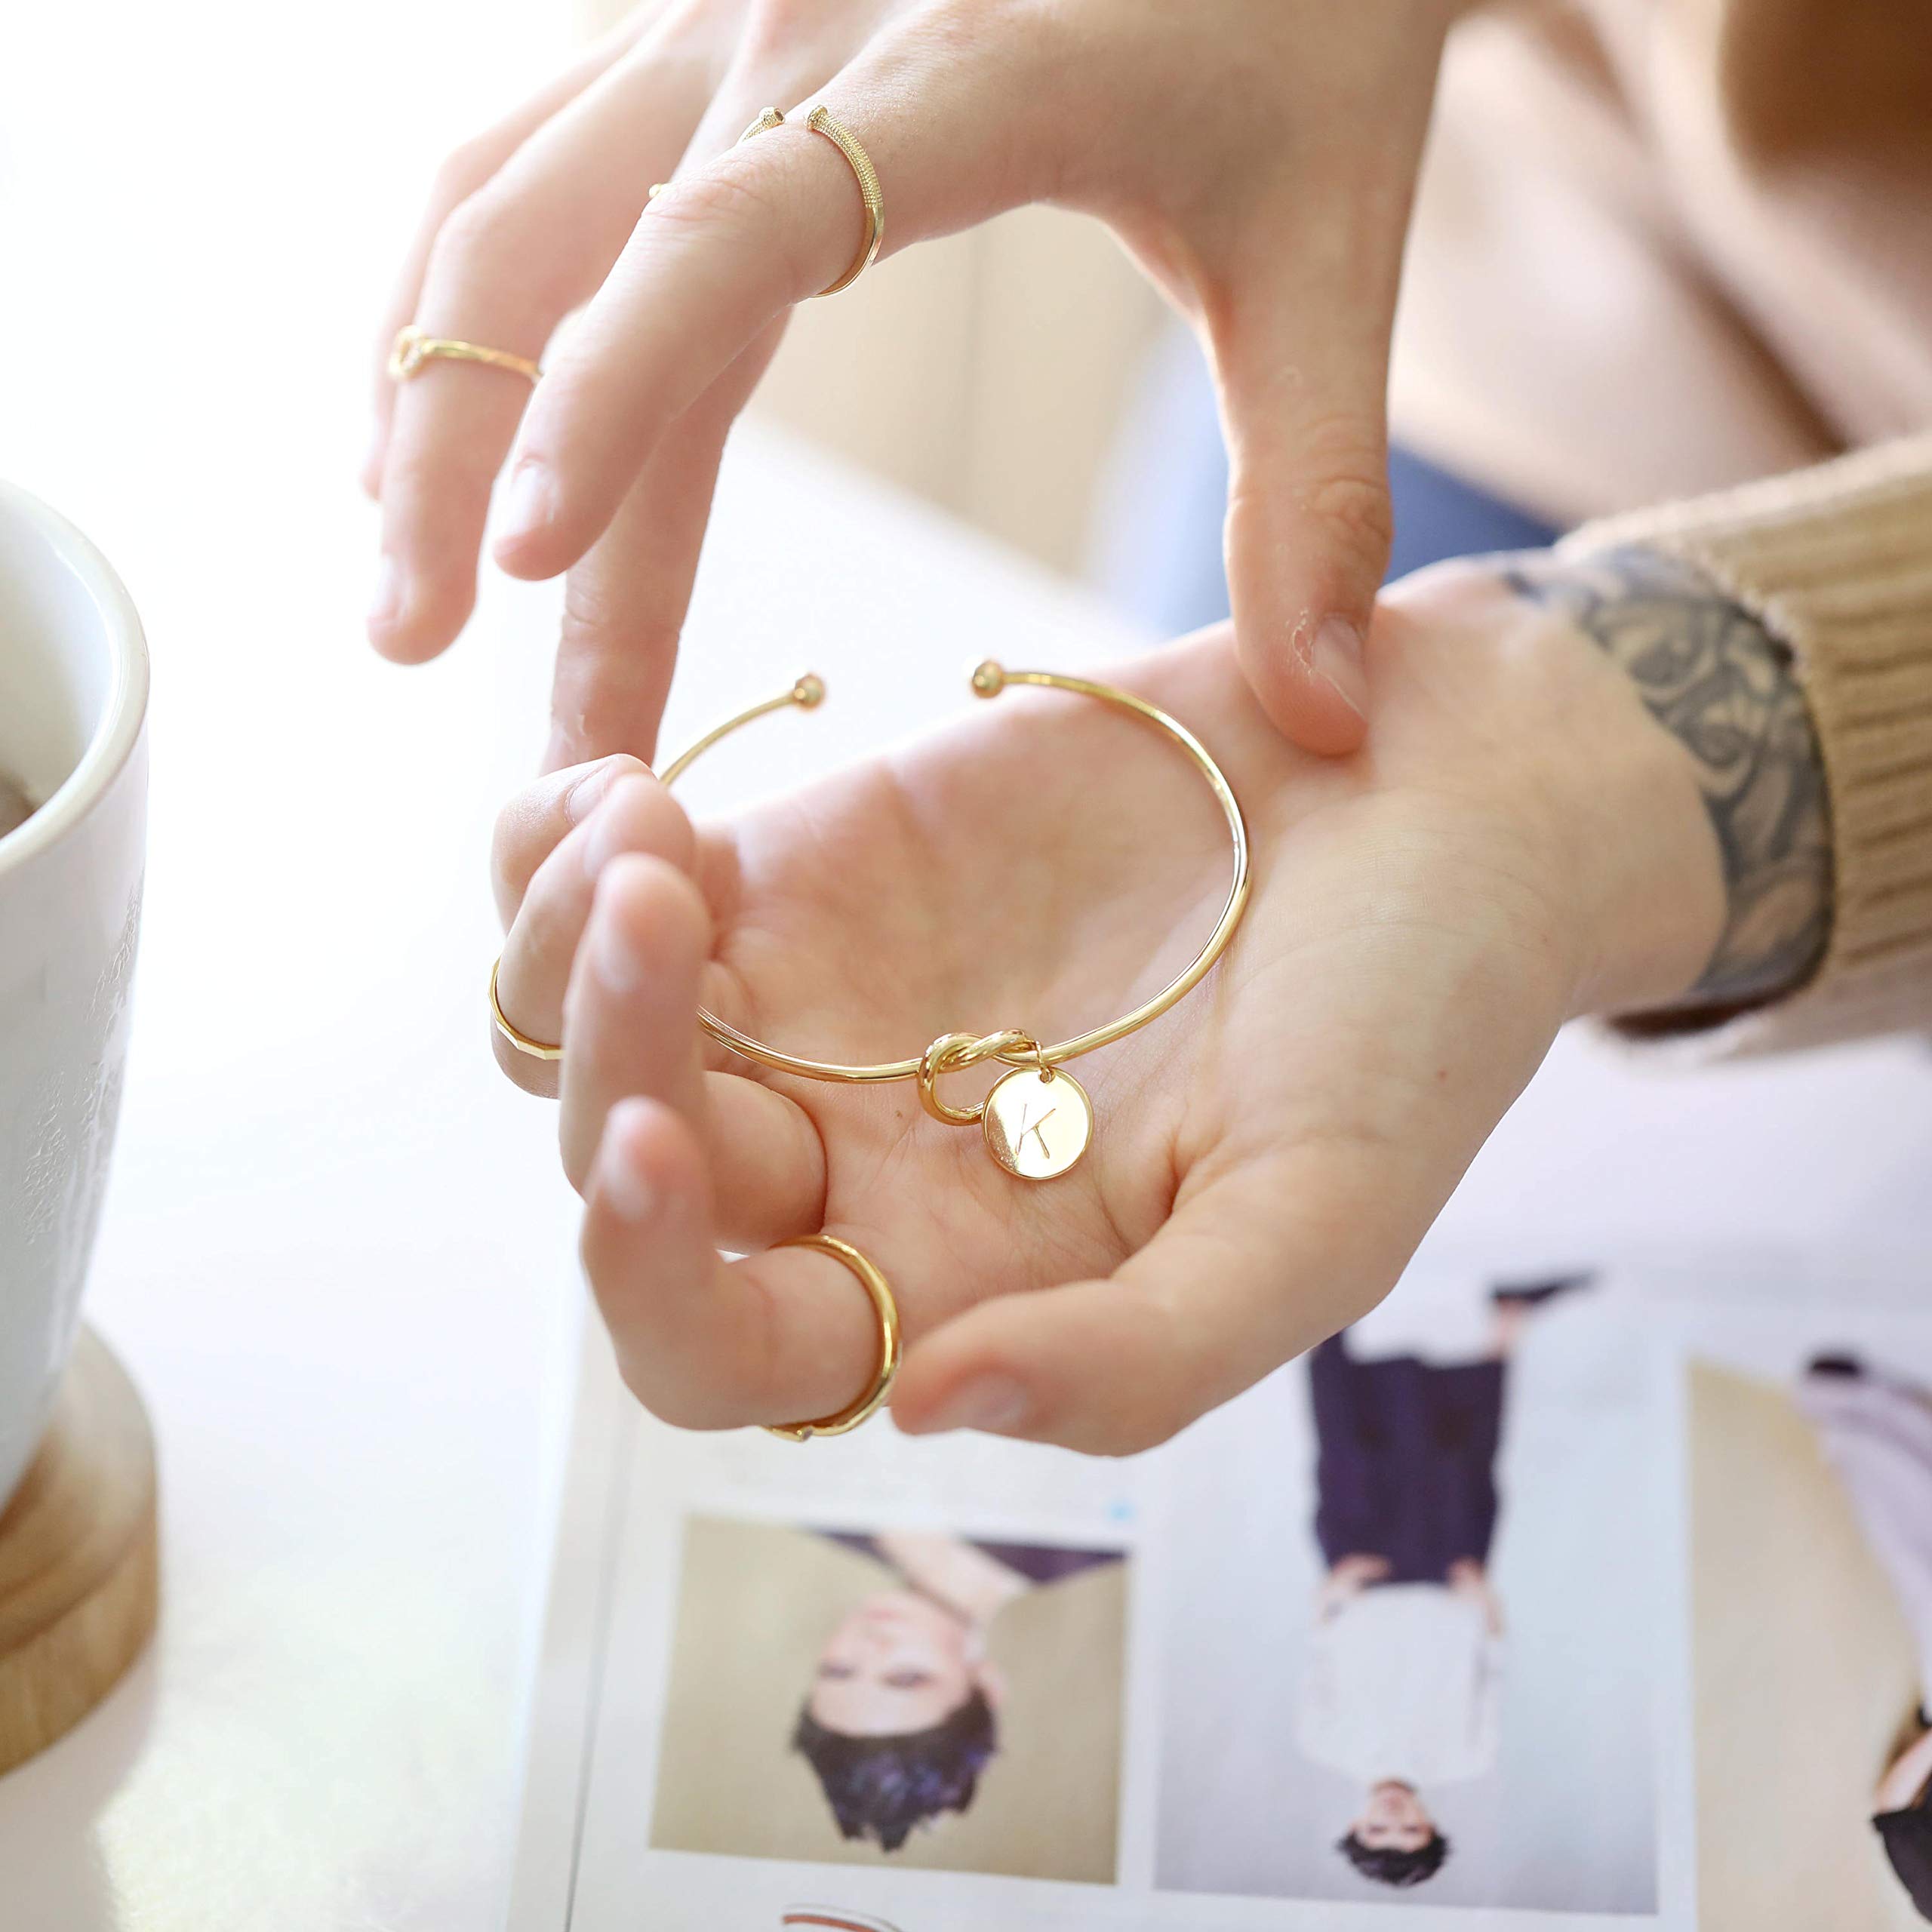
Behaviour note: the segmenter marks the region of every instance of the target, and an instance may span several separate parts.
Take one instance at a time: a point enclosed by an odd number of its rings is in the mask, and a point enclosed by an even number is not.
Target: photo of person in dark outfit
[[[1348,1331],[1324,1342],[1309,1357],[1308,1376],[1316,1442],[1315,1532],[1326,1565],[1301,1687],[1297,1739],[1303,1755],[1358,1783],[1364,1795],[1336,1847],[1363,1877],[1397,1889],[1423,1884],[1441,1872],[1453,1848],[1429,1810],[1427,1790],[1482,1777],[1497,1763],[1505,1623],[1488,1568],[1500,1511],[1495,1469],[1502,1440],[1509,1358],[1533,1311],[1589,1278],[1580,1276],[1493,1292],[1487,1352],[1476,1359],[1438,1364],[1408,1353],[1368,1359],[1352,1353]]]

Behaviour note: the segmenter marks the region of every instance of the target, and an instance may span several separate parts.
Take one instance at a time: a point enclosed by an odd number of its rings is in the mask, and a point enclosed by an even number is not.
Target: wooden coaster
[[[140,1396],[114,1357],[91,1329],[81,1331],[45,1441],[0,1521],[0,1774],[39,1751],[70,1729],[108,1693],[137,1655],[155,1626],[158,1591],[155,1469],[152,1432]]]

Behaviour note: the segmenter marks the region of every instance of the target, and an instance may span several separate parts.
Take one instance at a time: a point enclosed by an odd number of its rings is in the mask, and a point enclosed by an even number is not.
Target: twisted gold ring
[[[501,369],[522,376],[534,386],[543,374],[537,361],[507,352],[457,339],[433,337],[412,323],[399,330],[392,346],[386,372],[398,383],[417,375],[432,360],[446,359],[469,362]]]
[[[1096,699],[1161,730],[1186,752],[1208,783],[1225,816],[1233,843],[1234,869],[1227,898],[1212,932],[1195,959],[1151,998],[1116,1020],[1048,1045],[1021,1030],[943,1034],[918,1056],[868,1065],[829,1062],[783,1051],[758,1040],[700,1007],[697,1019],[709,1036],[742,1057],[780,1072],[835,1084],[871,1084],[913,1080],[922,1106],[933,1118],[952,1125],[980,1124],[989,1154],[1008,1171],[1021,1177],[1042,1180],[1066,1173],[1079,1160],[1092,1136],[1091,1100],[1063,1064],[1124,1038],[1164,1014],[1200,983],[1231,942],[1244,911],[1249,893],[1250,848],[1241,808],[1218,764],[1195,736],[1170,715],[1134,694],[1084,678],[1040,671],[1009,671],[989,660],[975,669],[971,681],[976,694],[990,700],[1014,685],[1054,688]],[[749,707],[709,732],[662,771],[662,782],[670,787],[704,752],[753,719],[790,707],[811,710],[825,697],[823,681],[808,674],[783,694]],[[976,1108],[952,1107],[937,1093],[939,1079],[990,1060],[1010,1068]]]
[[[868,154],[857,139],[822,105],[814,109],[807,118],[806,127],[829,140],[837,147],[852,169],[863,205],[866,226],[857,254],[844,274],[820,292],[821,296],[833,295],[851,286],[875,261],[883,240],[883,197],[880,182]]]
[[[854,173],[864,208],[865,227],[858,251],[849,268],[838,278],[819,292],[820,296],[833,295],[851,286],[876,259],[883,239],[883,196],[878,177],[868,154],[857,140],[822,105],[812,109],[804,124],[809,131],[821,134],[840,150]],[[764,109],[739,137],[737,145],[786,124],[784,112],[774,106]],[[657,182],[648,189],[648,201],[654,202],[671,184]]]
[[[878,1357],[874,1374],[865,1392],[852,1404],[828,1417],[807,1423],[768,1426],[768,1432],[795,1442],[851,1432],[869,1419],[885,1401],[898,1372],[903,1351],[901,1327],[895,1297],[883,1273],[858,1250],[835,1236],[821,1233],[797,1238],[780,1244],[823,1253],[841,1262],[856,1276],[871,1300],[880,1329]]]

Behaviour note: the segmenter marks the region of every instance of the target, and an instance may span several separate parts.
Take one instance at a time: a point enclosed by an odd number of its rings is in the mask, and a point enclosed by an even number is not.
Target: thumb
[[[1225,537],[1226,568],[1240,663],[1260,701],[1284,736],[1306,750],[1331,755],[1352,752],[1364,741],[1369,709],[1370,677],[1363,647],[1389,553],[1392,526],[1386,474],[1386,340],[1351,355],[1359,368],[1300,353],[1287,332],[1267,330],[1225,358],[1221,389],[1230,458],[1230,485]]]

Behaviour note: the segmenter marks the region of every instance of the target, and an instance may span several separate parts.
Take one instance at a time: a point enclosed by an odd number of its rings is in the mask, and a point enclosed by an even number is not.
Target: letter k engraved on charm
[[[1066,1172],[1081,1158],[1092,1134],[1093,1116],[1091,1101],[1078,1081],[1057,1067],[1044,1072],[1030,1065],[1017,1069],[1001,1078],[988,1095],[983,1117],[984,1138],[995,1160],[1011,1174],[1031,1180],[1049,1180]],[[1051,1137],[1044,1131],[1049,1122],[1057,1123]]]
[[[1045,1123],[1060,1111],[1057,1106],[1048,1106],[1035,1117],[1030,1102],[1023,1103],[1013,1144],[1017,1154],[1030,1134],[1038,1139],[1039,1156],[1043,1161],[1051,1161],[1052,1155],[1043,1131]]]

